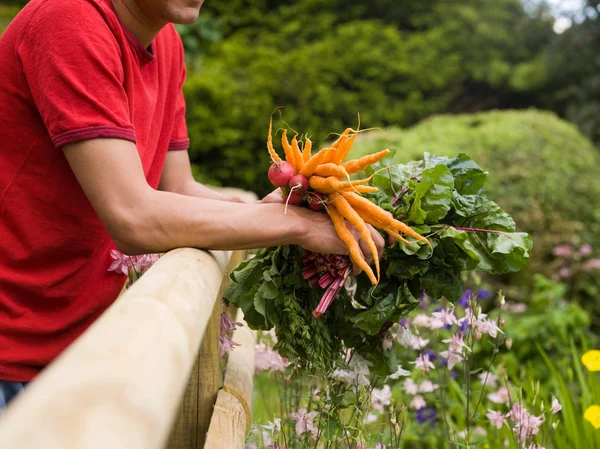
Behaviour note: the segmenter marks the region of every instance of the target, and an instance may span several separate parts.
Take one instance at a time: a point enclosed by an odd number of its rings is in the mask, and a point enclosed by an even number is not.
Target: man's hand
[[[258,202],[263,204],[270,203],[283,203],[283,199],[282,197],[283,193],[281,189],[282,188],[277,188],[262,199],[256,202]]]
[[[348,255],[349,251],[345,244],[338,237],[332,222],[328,215],[324,212],[315,212],[303,207],[289,206],[286,213],[296,214],[305,218],[314,224],[309,227],[302,238],[299,245],[308,250],[325,254],[341,254]],[[366,242],[355,227],[347,222],[348,228],[358,242],[364,259],[370,265],[374,263],[374,258]],[[376,229],[369,225],[367,225],[377,249],[377,258],[381,260],[386,242]],[[353,268],[353,275],[359,274],[362,270],[352,260]]]

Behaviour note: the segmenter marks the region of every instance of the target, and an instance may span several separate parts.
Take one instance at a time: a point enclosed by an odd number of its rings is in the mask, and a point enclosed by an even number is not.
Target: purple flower
[[[436,353],[431,350],[428,349],[424,351],[424,355],[425,354],[429,356],[429,360],[433,361],[437,359],[438,357]]]
[[[477,293],[477,298],[478,300],[482,300],[487,299],[493,296],[493,295],[490,291],[483,289]]]
[[[458,305],[464,308],[466,308],[470,305],[468,303],[470,298],[472,294],[472,290],[468,289],[463,292],[463,293],[460,299],[457,304]]]
[[[430,422],[430,426],[434,426],[437,420],[437,410],[431,407],[426,407],[416,411],[416,418],[417,422],[421,424],[428,422]]]

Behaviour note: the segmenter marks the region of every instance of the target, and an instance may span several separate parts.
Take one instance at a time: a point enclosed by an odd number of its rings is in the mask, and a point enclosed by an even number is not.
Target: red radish
[[[291,190],[284,202],[289,205],[291,205],[298,206],[302,204],[305,192],[300,191],[297,189],[295,190]]]
[[[307,199],[308,207],[312,210],[317,211],[321,211],[325,209],[323,205],[325,201],[325,196],[318,192],[307,192]]]
[[[268,177],[270,181],[274,186],[279,187],[286,187],[290,181],[291,178],[294,177],[295,173],[294,167],[288,162],[282,161],[283,162],[273,163],[268,170]]]
[[[298,190],[302,192],[306,192],[308,190],[309,184],[308,178],[302,175],[293,175],[289,180],[289,187],[294,190]]]

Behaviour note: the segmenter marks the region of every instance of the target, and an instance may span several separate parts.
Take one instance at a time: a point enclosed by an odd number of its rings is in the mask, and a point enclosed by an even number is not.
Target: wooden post
[[[206,441],[205,449],[243,449],[246,436],[250,429],[251,423],[251,402],[253,387],[255,344],[255,333],[244,324],[244,327],[236,329],[233,335],[233,341],[241,345],[232,351],[229,356],[223,389],[219,391]],[[243,314],[239,311],[237,320],[243,322]]]
[[[164,447],[174,420],[185,385],[197,356],[199,347],[215,305],[222,281],[226,254],[214,257],[205,252],[187,248],[173,251],[165,255],[74,343],[33,382],[9,407],[0,419],[0,449],[158,449]]]
[[[223,384],[223,371],[220,365],[219,345],[220,327],[220,314],[226,310],[221,305],[221,299],[231,282],[229,274],[246,256],[246,251],[236,251],[231,256],[220,289],[211,320],[207,329],[185,393],[180,406],[179,414],[166,447],[170,449],[202,449],[205,444],[206,434],[208,430],[219,389]]]

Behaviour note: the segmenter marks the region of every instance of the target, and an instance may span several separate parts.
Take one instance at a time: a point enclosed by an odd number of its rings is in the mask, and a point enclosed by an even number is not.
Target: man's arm
[[[187,151],[168,151],[159,185],[159,190],[197,197],[240,203],[245,201],[237,197],[226,194],[210,188],[199,183],[193,178],[189,157]]]
[[[338,237],[327,215],[302,208],[290,206],[284,215],[284,204],[242,204],[195,197],[155,190],[147,184],[135,144],[128,141],[116,139],[93,139],[63,146],[63,151],[80,184],[120,251],[129,254],[161,252],[178,247],[193,247],[222,250],[252,248],[289,244],[297,244],[309,250],[324,253],[348,254],[348,250]],[[383,242],[378,233],[378,247],[383,248]]]

